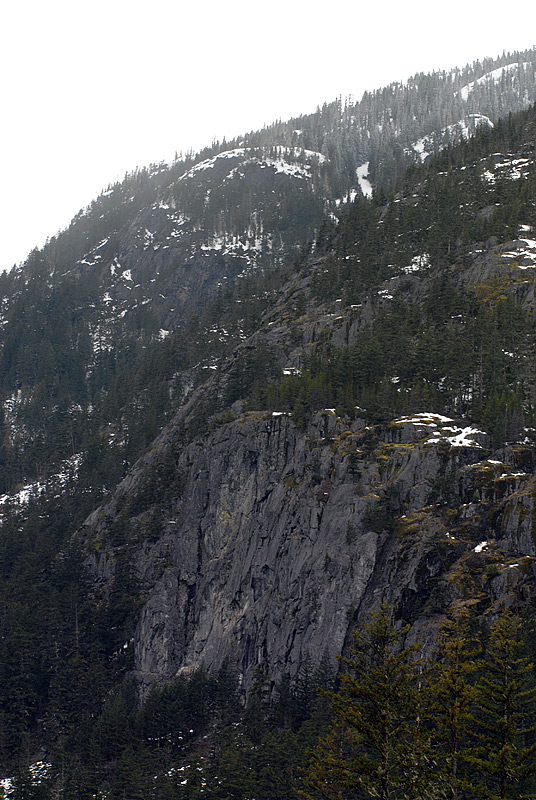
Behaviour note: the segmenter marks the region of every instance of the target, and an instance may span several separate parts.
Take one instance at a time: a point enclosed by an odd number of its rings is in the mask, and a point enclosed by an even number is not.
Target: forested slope
[[[475,629],[494,621],[504,604],[532,619],[534,598],[534,271],[536,267],[535,111],[533,107],[479,128],[471,139],[447,145],[426,163],[389,171],[389,180],[345,205],[334,202],[360,184],[337,185],[331,171],[341,145],[286,141],[282,124],[168,167],[144,170],[112,188],[20,269],[3,277],[2,380],[3,397],[0,660],[0,760],[6,775],[43,757],[51,763],[52,783],[33,790],[73,797],[110,796],[195,797],[207,790],[220,797],[289,797],[297,763],[327,725],[328,710],[313,686],[333,687],[338,655],[349,651],[353,631],[383,599],[404,631],[404,646],[420,641],[429,656],[444,618],[460,604],[470,609]],[[469,86],[495,64],[449,76],[455,104],[498,86],[494,78]],[[337,104],[287,128],[296,131],[345,113]],[[526,67],[505,70],[499,96],[508,98],[510,82],[528,78]],[[273,133],[278,147],[260,140]],[[407,91],[391,86],[388,97]]]

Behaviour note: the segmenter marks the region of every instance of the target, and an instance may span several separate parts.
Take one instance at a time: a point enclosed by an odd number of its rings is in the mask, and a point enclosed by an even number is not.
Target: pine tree
[[[386,800],[393,798],[431,798],[435,796],[427,765],[428,751],[421,715],[421,691],[419,670],[415,662],[415,647],[403,648],[402,641],[407,629],[397,629],[391,619],[391,610],[383,604],[368,623],[354,633],[353,645],[349,657],[340,659],[345,669],[339,691],[332,696],[335,721],[328,734],[322,738],[313,755],[306,774],[306,790],[298,794],[305,800],[344,800],[356,797]]]
[[[520,621],[509,613],[505,613],[492,626],[490,639],[485,656],[480,663],[482,674],[475,693],[475,712],[473,718],[473,745],[466,762],[477,771],[477,778],[468,789],[489,800],[517,800],[534,796],[534,784],[529,781],[536,776],[536,689],[534,685],[533,666],[522,653]]]
[[[471,640],[469,616],[466,609],[459,609],[445,621],[440,631],[438,646],[438,658],[432,671],[429,686],[430,693],[427,714],[431,721],[434,745],[437,750],[437,759],[441,774],[447,788],[448,796],[456,800],[462,796],[460,792],[461,779],[460,768],[468,743],[468,731],[471,720],[471,705],[474,692],[471,679],[475,675],[477,650]]]

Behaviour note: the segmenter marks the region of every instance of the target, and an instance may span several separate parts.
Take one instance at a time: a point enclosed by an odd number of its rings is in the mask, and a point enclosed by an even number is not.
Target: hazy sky
[[[162,0],[95,0],[85,3],[62,0],[16,0],[0,13],[1,149],[2,156],[0,269],[8,269],[68,223],[77,211],[96,197],[105,186],[137,167],[173,158],[175,151],[197,150],[217,139],[228,138],[275,121],[308,112],[340,95],[359,99],[365,89],[376,89],[394,80],[404,80],[415,73],[449,68],[505,52],[536,46],[536,5],[533,0],[521,0],[494,13],[487,2],[468,0],[434,4],[346,0],[318,5],[302,0],[273,0],[269,3]]]

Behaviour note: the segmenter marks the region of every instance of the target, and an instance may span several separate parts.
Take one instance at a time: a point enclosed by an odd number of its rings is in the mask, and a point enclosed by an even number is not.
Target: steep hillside
[[[70,227],[30,256],[21,268],[1,276],[2,308],[0,391],[5,435],[0,490],[11,493],[20,484],[33,484],[63,470],[63,463],[74,455],[81,457],[90,485],[110,487],[153,437],[192,385],[203,379],[203,372],[255,330],[280,278],[270,278],[275,269],[286,269],[305,243],[316,236],[327,216],[335,219],[343,202],[368,195],[401,179],[405,167],[483,125],[489,128],[501,114],[519,110],[535,100],[534,50],[444,73],[421,75],[363,97],[359,103],[334,102],[311,114],[255,132],[229,143],[217,143],[198,154],[137,171],[109,189],[75,217]],[[88,454],[99,440],[115,448],[109,475],[97,475]],[[236,302],[257,292],[255,305],[248,303],[242,316]],[[267,276],[260,291],[258,279]]]
[[[225,656],[233,658],[246,686],[251,685],[256,668],[265,660],[275,672],[295,674],[306,652],[316,652],[327,640],[340,653],[359,614],[385,596],[418,628],[434,624],[434,617],[461,592],[469,597],[478,589],[484,607],[510,587],[532,592],[532,493],[534,373],[530,356],[534,346],[533,312],[536,245],[534,238],[534,111],[443,155],[428,169],[415,172],[404,194],[351,207],[326,242],[304,259],[259,328],[191,397],[106,504],[91,515],[83,531],[93,569],[107,587],[113,585],[115,548],[127,549],[140,582],[140,604],[133,641],[135,672],[142,682],[162,681],[201,663],[218,668]],[[498,154],[499,142],[510,146]]]
[[[448,141],[460,108],[472,115],[480,92],[525,106],[534,54],[523,54],[522,67],[496,62],[387,89],[380,123],[380,93],[352,107],[363,122],[349,125],[349,108],[335,104],[297,123],[281,124],[172,165],[142,171],[113,187],[16,272],[3,277],[1,549],[0,761],[8,769],[24,756],[48,755],[56,769],[66,764],[73,796],[91,797],[105,785],[120,798],[119,765],[137,741],[150,751],[168,723],[135,717],[137,691],[154,710],[170,693],[191,690],[201,667],[223,682],[227,669],[251,698],[265,679],[268,695],[286,679],[299,682],[324,651],[331,670],[357,623],[383,599],[393,605],[396,619],[410,624],[408,641],[422,641],[430,652],[438,626],[452,602],[462,600],[480,616],[494,616],[500,603],[533,609],[535,583],[534,502],[534,271],[536,267],[535,108],[480,126],[469,140]],[[435,105],[410,132],[399,122],[384,139],[386,121],[406,98],[428,98],[427,85],[449,84],[450,104],[434,130],[442,151],[421,163]],[[202,680],[213,705],[204,722],[180,733],[192,743],[224,707]],[[342,130],[363,132],[365,124],[384,149],[370,150]],[[378,179],[387,141],[400,158]],[[185,768],[186,745],[178,743],[168,769]],[[406,157],[413,165],[396,179]],[[377,184],[371,195],[365,175]]]

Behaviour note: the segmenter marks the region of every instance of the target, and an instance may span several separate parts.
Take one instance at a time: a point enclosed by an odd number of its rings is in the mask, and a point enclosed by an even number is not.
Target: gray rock
[[[166,514],[156,541],[131,546],[144,599],[134,634],[135,672],[143,694],[152,683],[162,684],[203,664],[209,669],[218,668],[226,657],[236,666],[246,691],[259,664],[266,663],[273,678],[287,672],[294,676],[307,653],[318,659],[326,648],[333,657],[345,650],[356,622],[385,600],[396,606],[398,616],[414,624],[411,636],[432,639],[436,624],[433,596],[439,586],[443,609],[455,595],[444,577],[462,552],[453,539],[449,540],[442,510],[442,479],[449,474],[449,485],[470,493],[471,476],[456,479],[484,454],[481,446],[454,447],[443,441],[429,443],[430,431],[408,424],[372,428],[339,417],[332,410],[319,411],[306,430],[299,430],[288,415],[265,412],[245,414],[187,445],[178,456],[177,472],[186,478]],[[174,422],[121,484],[115,497],[87,521],[85,535],[107,542],[107,531],[127,498],[136,495],[153,460],[174,443]],[[114,578],[109,556],[92,556],[87,565],[99,582]],[[143,525],[143,514],[129,524]],[[505,532],[517,527],[504,521]]]

